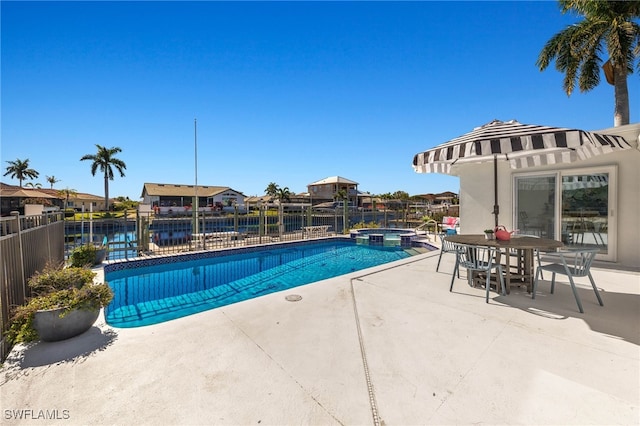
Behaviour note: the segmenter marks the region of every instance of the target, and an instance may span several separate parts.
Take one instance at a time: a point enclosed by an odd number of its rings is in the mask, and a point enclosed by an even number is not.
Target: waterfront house
[[[157,213],[164,214],[172,214],[184,212],[192,208],[196,195],[198,198],[199,211],[218,211],[236,206],[241,209],[245,209],[245,195],[241,192],[225,186],[190,185],[186,184],[152,183],[144,183],[141,196],[143,204],[149,204]]]
[[[338,192],[342,191],[346,192],[349,205],[356,206],[358,205],[358,183],[339,176],[334,176],[325,178],[307,185],[311,203],[314,205],[338,200]]]

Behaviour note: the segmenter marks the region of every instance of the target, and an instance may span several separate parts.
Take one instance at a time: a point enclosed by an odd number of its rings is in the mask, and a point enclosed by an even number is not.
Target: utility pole
[[[194,118],[194,146],[195,168],[195,198],[192,204],[193,209],[192,209],[194,225],[193,227],[195,235],[199,233],[199,220],[198,215],[199,209],[198,186],[198,170],[197,147],[197,120],[198,119]],[[199,242],[199,239],[195,240]]]

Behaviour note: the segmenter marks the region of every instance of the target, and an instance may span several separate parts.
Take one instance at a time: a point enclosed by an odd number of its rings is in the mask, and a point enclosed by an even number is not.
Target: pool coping
[[[151,266],[196,260],[228,256],[241,253],[250,253],[260,251],[267,249],[276,249],[291,246],[309,245],[311,243],[318,243],[336,241],[342,241],[346,243],[354,243],[356,242],[347,235],[343,236],[333,236],[308,240],[285,241],[273,242],[259,245],[236,247],[229,247],[210,250],[203,250],[188,252],[148,256],[132,259],[120,259],[108,261],[103,264],[104,274],[126,269],[133,269]],[[416,241],[414,245],[436,251],[437,247],[425,242]]]

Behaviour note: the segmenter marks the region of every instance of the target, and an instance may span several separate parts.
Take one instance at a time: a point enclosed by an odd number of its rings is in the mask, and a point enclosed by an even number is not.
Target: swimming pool
[[[267,247],[256,247],[226,252],[207,252],[197,254],[111,264],[105,266],[105,279],[114,291],[114,299],[105,309],[106,322],[112,326],[127,328],[154,324],[178,318],[260,296],[402,259],[418,253],[412,249],[360,246],[349,240],[336,239],[319,242],[291,243]]]

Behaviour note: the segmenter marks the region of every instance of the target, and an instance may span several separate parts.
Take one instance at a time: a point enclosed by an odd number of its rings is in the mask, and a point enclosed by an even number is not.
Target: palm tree
[[[290,201],[291,196],[292,194],[288,187],[281,188],[280,186],[273,182],[271,182],[265,190],[265,194],[279,201],[280,203],[286,201]]]
[[[288,187],[281,188],[276,185],[276,190],[274,196],[277,201],[278,199],[278,230],[280,237],[284,231],[284,216],[283,218],[284,211],[283,206],[283,202],[287,202],[290,201],[291,193]]]
[[[265,191],[266,194],[274,199],[278,200],[278,231],[281,236],[283,229],[283,207],[282,203],[285,201],[290,201],[291,193],[288,187],[281,188],[280,186],[273,182],[270,182]]]
[[[348,195],[347,190],[343,189],[340,189],[335,193],[334,198],[337,201],[342,201],[343,214],[346,218],[348,214],[348,206],[349,204],[348,199]],[[336,210],[338,207],[340,206],[336,206]]]
[[[348,196],[347,192],[345,189],[341,189],[335,193],[335,200],[338,201],[342,201],[347,200]]]
[[[89,154],[85,155],[80,159],[81,161],[88,160],[92,160],[91,172],[94,177],[98,168],[104,175],[105,204],[107,212],[109,209],[109,181],[114,179],[113,166],[119,172],[121,177],[125,176],[123,170],[126,169],[126,164],[121,160],[115,157],[115,154],[120,153],[122,150],[118,147],[107,148],[100,145],[96,144],[98,150],[97,154],[93,155]]]
[[[65,211],[68,208],[69,198],[73,197],[74,198],[78,195],[77,191],[75,189],[71,189],[67,187],[67,188],[58,191],[57,194],[65,200],[64,207]]]
[[[265,190],[265,194],[267,195],[275,198],[279,187],[276,183],[272,182],[271,181]]]
[[[25,187],[36,188],[42,188],[42,184],[39,183],[35,183],[29,182],[25,184]]]
[[[29,168],[29,159],[23,160],[17,159],[14,161],[7,161],[8,165],[6,169],[4,176],[10,175],[11,178],[17,178],[19,181],[19,186],[22,187],[23,180],[28,179],[34,179],[39,176],[39,172],[33,169]]]
[[[53,176],[46,176],[46,179],[49,184],[50,182],[50,189],[53,189],[54,184],[59,182],[61,181],[55,178],[57,177]]]
[[[574,91],[576,81],[581,92],[590,91],[600,83],[600,68],[604,67],[607,81],[614,85],[615,101],[614,126],[629,124],[630,118],[627,76],[634,73],[634,63],[640,55],[640,26],[632,20],[640,18],[640,1],[560,0],[561,13],[573,12],[585,17],[585,20],[569,26],[554,36],[548,41],[539,55],[536,64],[541,71],[545,70],[554,59],[556,63],[556,69],[566,74],[562,87],[569,96]],[[605,51],[610,56],[605,63],[601,54]],[[640,71],[640,62],[637,69]]]
[[[291,192],[288,187],[281,188],[279,186],[276,190],[274,197],[281,203],[290,201],[291,196]]]
[[[399,190],[397,191],[395,191],[391,196],[392,198],[400,200],[406,201],[410,199],[410,195],[405,191]]]
[[[396,207],[398,203],[406,224],[408,209],[409,211],[409,203],[410,195],[405,191],[399,190],[391,194],[391,198],[396,201]]]

